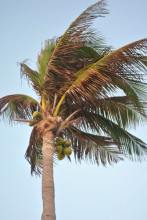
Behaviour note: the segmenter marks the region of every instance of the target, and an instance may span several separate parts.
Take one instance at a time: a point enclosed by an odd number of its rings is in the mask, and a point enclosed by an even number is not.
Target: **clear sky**
[[[84,163],[80,164],[70,163],[66,160],[58,163],[54,170],[57,220],[147,220],[147,192],[146,188],[147,184],[147,162],[137,163],[126,160],[112,167],[108,165],[107,168],[97,166]],[[96,3],[96,0],[56,0],[52,1],[48,0],[27,0],[23,1],[17,0],[12,1],[8,0],[4,1],[0,0],[0,97],[11,94],[27,94],[31,96],[36,97],[25,81],[21,82],[20,77],[20,68],[16,63],[28,59],[32,68],[35,68],[37,55],[40,51],[41,45],[45,40],[57,36],[61,36],[76,17],[91,4]],[[27,126],[10,126],[0,121],[1,140],[0,149],[0,172],[1,176],[0,181],[0,220],[40,220],[42,211],[41,184],[41,179],[30,176],[30,167],[28,163],[24,158],[25,151],[28,145],[31,128]],[[139,1],[135,0],[108,0],[108,7],[110,14],[105,17],[97,19],[93,26],[103,33],[108,44],[117,48],[134,41],[147,37],[147,1],[143,0]],[[147,142],[147,125],[132,132]]]

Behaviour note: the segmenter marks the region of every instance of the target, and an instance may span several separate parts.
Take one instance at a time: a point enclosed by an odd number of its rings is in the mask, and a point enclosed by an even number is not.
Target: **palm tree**
[[[105,166],[107,163],[112,164],[118,162],[126,157],[135,160],[141,160],[145,158],[147,153],[147,146],[143,141],[129,133],[126,129],[134,127],[147,121],[146,109],[146,97],[147,85],[145,82],[145,75],[147,71],[147,39],[143,39],[132,43],[116,50],[114,50],[106,45],[101,34],[96,32],[91,26],[93,19],[103,16],[108,13],[105,0],[102,0],[88,8],[74,21],[60,38],[54,38],[46,41],[38,57],[37,64],[37,70],[33,70],[27,65],[26,61],[20,63],[21,71],[21,77],[26,79],[38,96],[38,101],[33,98],[26,95],[19,94],[6,96],[0,99],[0,113],[3,119],[11,123],[28,123],[33,126],[28,147],[25,156],[31,166],[31,174],[42,175],[42,187],[43,209],[42,220],[55,220],[54,188],[53,175],[53,164],[59,159],[59,155],[55,151],[55,141],[60,137],[71,142],[71,146],[75,159],[80,162],[83,160],[98,164],[101,163]],[[33,118],[34,111],[38,116]],[[71,160],[69,154],[66,159]]]

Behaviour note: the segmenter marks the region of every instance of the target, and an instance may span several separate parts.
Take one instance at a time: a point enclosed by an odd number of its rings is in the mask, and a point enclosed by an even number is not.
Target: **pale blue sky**
[[[147,162],[135,163],[126,160],[112,167],[108,166],[105,168],[83,163],[77,166],[74,162],[62,161],[56,166],[54,172],[55,179],[56,207],[57,220],[147,220],[147,192],[146,188],[147,184]],[[56,0],[52,1],[48,0],[34,0],[30,1],[6,0],[4,1],[0,0],[0,97],[10,94],[24,93],[34,97],[36,96],[29,88],[26,82],[21,83],[19,66],[16,63],[30,58],[29,62],[32,68],[35,68],[37,55],[40,51],[41,45],[46,39],[62,35],[72,21],[84,10],[90,5],[97,2],[93,0]],[[28,145],[31,128],[27,126],[21,126],[17,125],[12,127],[1,122],[0,124],[1,138],[0,150],[1,154],[0,167],[1,178],[0,179],[0,220],[40,220],[42,209],[41,186],[41,179],[30,176],[30,167],[28,163],[24,158],[25,151]],[[107,43],[117,48],[134,41],[147,37],[147,15],[146,11],[147,7],[147,1],[143,0],[139,1],[135,0],[108,0],[110,14],[104,18],[100,18],[95,21],[94,26],[96,28],[104,34]],[[147,126],[137,129],[132,132],[147,142]]]

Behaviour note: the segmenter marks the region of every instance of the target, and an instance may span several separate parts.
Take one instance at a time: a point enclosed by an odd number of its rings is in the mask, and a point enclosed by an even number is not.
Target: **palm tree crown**
[[[31,166],[31,173],[41,174],[42,168],[42,134],[49,128],[53,133],[55,138],[59,136],[69,140],[74,153],[75,159],[79,161],[86,160],[99,164],[116,163],[126,157],[137,160],[142,160],[147,155],[147,146],[143,141],[129,133],[126,129],[135,127],[141,123],[145,123],[147,118],[146,111],[146,97],[147,85],[145,82],[147,70],[147,39],[143,39],[132,43],[116,50],[114,50],[106,45],[101,34],[96,32],[91,26],[92,22],[95,18],[104,16],[107,13],[105,0],[102,0],[88,8],[74,21],[60,38],[54,38],[46,41],[37,59],[37,70],[32,70],[25,61],[20,63],[21,71],[21,77],[26,79],[39,97],[39,102],[31,97],[20,94],[6,96],[0,99],[0,113],[3,119],[12,123],[16,121],[20,123],[29,122],[33,123],[33,127],[28,148],[25,155]],[[36,110],[42,113],[42,118],[36,121],[31,117]],[[54,154],[55,159],[57,154]],[[71,156],[68,156],[69,161]]]

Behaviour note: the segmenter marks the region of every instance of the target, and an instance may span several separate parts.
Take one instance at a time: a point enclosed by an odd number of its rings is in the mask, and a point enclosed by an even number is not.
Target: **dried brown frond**
[[[36,127],[34,127],[31,133],[31,134],[28,147],[25,154],[25,159],[30,163],[31,167],[31,175],[36,174],[34,175],[38,176],[42,175],[43,163],[42,164],[43,159],[42,150],[43,143],[42,136],[38,131]],[[55,166],[57,163],[57,156],[58,155],[54,154],[54,157],[53,160]]]
[[[30,163],[31,167],[31,174],[39,175],[40,176],[42,172],[42,138],[38,136],[37,129],[34,127],[31,134],[28,148],[27,149],[25,156],[26,160]]]

